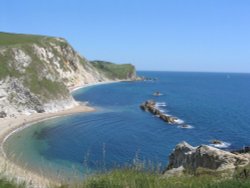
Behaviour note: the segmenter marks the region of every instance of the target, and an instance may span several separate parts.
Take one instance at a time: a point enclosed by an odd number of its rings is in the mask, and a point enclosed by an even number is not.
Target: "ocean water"
[[[94,86],[78,90],[74,94],[75,99],[82,101],[88,101],[90,105],[96,108],[95,112],[67,116],[48,120],[36,124],[10,137],[5,144],[5,149],[9,157],[28,168],[51,175],[59,174],[64,176],[72,174],[84,175],[106,169],[110,169],[130,165],[137,161],[159,165],[162,169],[167,165],[168,157],[175,145],[182,141],[186,141],[192,145],[209,144],[214,139],[222,140],[226,150],[241,148],[250,144],[250,74],[216,73],[157,72],[139,72],[140,75],[157,78],[155,81],[125,82]],[[167,124],[155,116],[141,110],[138,106],[147,99],[155,100],[162,112],[179,118],[179,122],[190,126],[184,129],[177,125]],[[159,90],[163,95],[156,97],[151,94]]]

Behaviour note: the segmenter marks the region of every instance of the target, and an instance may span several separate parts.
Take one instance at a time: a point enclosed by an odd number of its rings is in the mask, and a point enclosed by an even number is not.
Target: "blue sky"
[[[39,34],[55,36],[60,36],[66,38],[77,51],[87,58],[91,60],[97,59],[110,61],[118,63],[132,63],[140,70],[192,71],[241,72],[250,72],[250,1],[246,0],[127,0],[43,0],[39,1],[31,0],[0,0],[0,31],[10,32]]]

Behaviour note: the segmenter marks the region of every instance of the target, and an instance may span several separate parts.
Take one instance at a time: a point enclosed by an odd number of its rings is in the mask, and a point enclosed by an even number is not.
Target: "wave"
[[[173,121],[177,124],[184,124],[184,120],[182,120],[177,118],[177,119]]]
[[[218,148],[228,148],[231,144],[227,142],[222,142],[218,144],[208,144],[211,146]]]
[[[154,93],[153,96],[162,96],[165,95],[161,93],[157,94]]]
[[[165,115],[171,117],[173,116],[170,114],[165,113],[162,115]]]
[[[156,102],[155,106],[158,107],[166,107],[167,106],[165,102]]]
[[[190,125],[182,124],[184,125],[179,125],[178,128],[187,129],[193,129],[194,127]]]
[[[161,107],[165,107],[167,106],[165,102],[156,102],[155,107],[157,109],[164,115],[170,117],[174,118],[173,122],[168,124],[173,124],[178,125],[178,128],[186,129],[190,129],[194,128],[193,126],[185,124],[185,121],[181,119],[180,119],[177,117],[171,115],[165,112],[168,111],[164,108]],[[156,117],[160,117],[160,115],[156,115]]]

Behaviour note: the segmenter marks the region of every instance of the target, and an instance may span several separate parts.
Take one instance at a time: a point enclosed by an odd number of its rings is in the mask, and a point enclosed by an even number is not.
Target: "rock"
[[[153,96],[161,96],[163,94],[158,91],[154,93],[153,92]]]
[[[212,140],[211,143],[213,144],[217,144],[221,145],[223,142],[219,140]]]
[[[144,81],[157,81],[158,79],[159,78],[154,78],[142,76],[139,78]]]
[[[174,117],[164,114],[157,108],[156,103],[155,101],[151,100],[147,100],[147,101],[141,104],[140,107],[142,110],[147,111],[153,114],[154,115],[155,115],[164,121],[171,124],[176,124],[176,120],[179,118]]]
[[[4,118],[8,115],[3,111],[1,111],[0,114],[0,118]]]
[[[41,106],[35,106],[35,110],[37,113],[41,113],[45,112],[44,108]]]
[[[17,48],[13,48],[12,50],[14,54],[14,58],[15,66],[16,70],[22,73],[25,73],[26,69],[30,64],[32,60],[30,56],[26,54],[23,50]]]
[[[189,128],[190,126],[186,124],[184,124],[179,127],[183,128]]]
[[[154,111],[156,102],[152,100],[147,100],[147,101],[140,105],[140,108],[143,110],[153,112]]]
[[[238,167],[243,167],[249,164],[249,160],[250,160],[246,155],[234,154],[228,151],[224,151],[210,146],[205,145],[197,146],[199,147],[194,147],[185,142],[181,142],[183,143],[178,144],[170,155],[169,158],[169,163],[166,171],[165,172],[166,174],[170,170],[176,169],[182,167],[187,171],[191,172],[195,172],[197,169],[201,168],[211,170],[219,171],[230,170],[234,170]]]

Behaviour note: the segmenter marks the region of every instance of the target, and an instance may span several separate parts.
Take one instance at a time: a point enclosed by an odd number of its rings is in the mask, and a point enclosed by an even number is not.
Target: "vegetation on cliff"
[[[237,187],[242,188],[246,188],[250,187],[250,164],[243,165],[237,162],[234,164],[237,166],[233,171],[233,175],[230,167],[226,168],[217,170],[211,169],[212,166],[208,165],[206,169],[204,166],[205,164],[200,165],[198,164],[201,160],[197,158],[196,161],[196,169],[191,171],[187,168],[181,173],[175,173],[171,174],[163,173],[159,168],[155,168],[151,163],[137,162],[133,165],[127,168],[120,169],[116,169],[109,172],[103,173],[98,174],[90,177],[80,184],[64,185],[60,188],[75,188],[73,187],[90,188],[100,187],[105,188],[137,188],[233,188]],[[202,163],[207,163],[214,164],[221,160],[223,164],[221,165],[228,165],[234,161],[230,157],[237,157],[237,155],[241,155],[240,153],[230,154],[230,152],[220,150],[210,147],[207,152],[211,154],[212,150],[216,150],[217,154],[215,153],[205,162],[203,161]],[[173,151],[174,155],[180,151],[180,146],[190,146],[184,143],[180,143]],[[177,163],[181,164],[182,161],[183,165],[187,160],[182,158],[179,154],[174,158],[181,160]],[[173,154],[170,154],[170,160],[169,164],[171,167],[172,163],[171,158],[173,158]],[[243,151],[243,155],[249,155],[250,153],[247,151]],[[188,154],[185,155],[190,155],[187,149],[183,148]],[[220,152],[225,153],[220,158]],[[195,150],[195,147],[191,148]],[[200,154],[196,154],[197,156]]]
[[[91,61],[92,65],[93,63],[94,67],[96,67],[99,72],[105,74],[108,78],[113,79],[126,79],[135,78],[135,69],[133,65],[129,64],[116,64],[109,62],[103,61],[99,61],[95,60],[97,61]]]
[[[133,169],[119,169],[114,171],[101,174],[91,177],[81,183],[70,184],[65,184],[58,187],[54,186],[50,186],[47,188],[250,188],[250,177],[235,176],[234,178],[230,179],[219,179],[218,177],[211,175],[202,175],[200,174],[192,177],[188,176],[165,178],[161,174],[154,172],[146,172],[140,171]],[[18,185],[5,179],[0,179],[0,188],[24,188],[25,184]]]
[[[4,112],[8,115],[12,114],[51,111],[58,110],[73,106],[75,103],[69,91],[69,88],[86,84],[94,83],[102,81],[106,81],[124,79],[135,79],[135,68],[131,65],[116,65],[114,64],[101,62],[91,63],[75,51],[72,47],[65,39],[53,37],[33,35],[2,33],[0,31],[0,98],[2,99],[0,102],[0,112]]]
[[[230,179],[226,179],[222,180],[215,177],[205,175],[203,176],[196,176],[192,177],[186,176],[179,177],[163,178],[161,174],[144,172],[139,172],[135,170],[130,170],[126,169],[124,170],[115,170],[109,173],[104,174],[100,174],[99,176],[92,177],[85,181],[81,184],[69,185],[67,186],[65,185],[60,188],[68,188],[66,187],[73,188],[75,187],[80,188],[94,188],[98,187],[103,188],[236,188],[234,187],[241,188],[246,188],[250,187],[250,179],[236,179],[238,178]]]
[[[63,97],[68,95],[69,93],[66,87],[56,74],[56,67],[53,62],[57,61],[59,65],[65,68],[64,61],[66,60],[63,54],[59,54],[54,47],[62,48],[68,45],[63,39],[42,36],[18,34],[0,33],[0,79],[3,80],[7,78],[16,78],[21,81],[24,86],[32,93],[39,96],[42,101],[48,101],[51,99],[63,98]],[[49,55],[51,57],[46,57]]]
[[[0,181],[0,188],[25,188],[26,187],[24,183],[22,184],[17,184],[13,181],[10,181],[5,178],[1,178]]]

